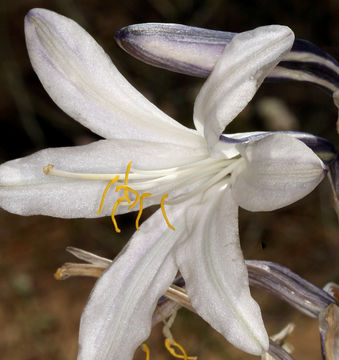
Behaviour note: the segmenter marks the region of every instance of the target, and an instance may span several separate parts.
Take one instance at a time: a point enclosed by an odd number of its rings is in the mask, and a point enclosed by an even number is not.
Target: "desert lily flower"
[[[291,47],[294,39],[292,31],[284,26],[267,26],[235,36],[197,96],[194,108],[194,122],[196,130],[186,128],[164,114],[147,100],[125,80],[102,49],[87,32],[70,19],[46,10],[34,9],[26,16],[25,27],[27,45],[32,65],[50,96],[66,113],[105,139],[85,146],[44,150],[28,157],[8,162],[0,167],[0,203],[3,208],[18,214],[43,214],[62,217],[96,217],[98,208],[101,216],[126,212],[154,204],[161,204],[161,208],[140,226],[123,251],[97,282],[82,316],[79,337],[80,346],[78,359],[131,359],[135,350],[150,334],[152,314],[159,298],[167,289],[179,269],[185,279],[187,292],[196,311],[228,340],[240,349],[257,355],[267,350],[269,341],[262,321],[259,307],[250,295],[247,271],[239,244],[237,220],[239,206],[252,211],[273,210],[294,202],[309,193],[324,178],[326,166],[304,143],[292,136],[277,133],[259,138],[246,137],[236,141],[223,141],[221,135],[225,128],[249,102],[264,79]],[[106,187],[108,181],[122,191]],[[99,201],[105,188],[105,201]]]

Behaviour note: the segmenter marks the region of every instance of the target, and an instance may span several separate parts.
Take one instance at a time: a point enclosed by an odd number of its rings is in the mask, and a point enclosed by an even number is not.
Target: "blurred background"
[[[84,144],[94,141],[97,137],[63,113],[48,97],[31,68],[24,41],[23,18],[30,8],[43,7],[56,11],[77,21],[101,44],[127,79],[152,101],[174,118],[192,127],[192,112],[194,100],[203,80],[161,70],[139,62],[123,52],[114,42],[114,32],[125,25],[146,22],[173,22],[221,30],[239,32],[263,25],[275,23],[289,25],[297,36],[311,41],[339,59],[338,36],[339,1],[333,0],[316,1],[226,0],[127,0],[121,1],[97,0],[1,0],[0,5],[0,162],[23,156],[43,148]],[[53,277],[55,270],[65,262],[75,260],[65,250],[65,246],[76,246],[113,259],[133,232],[129,215],[118,218],[122,235],[115,235],[110,219],[80,219],[66,220],[40,216],[22,217],[0,210],[0,358],[8,360],[75,360],[77,352],[77,335],[80,316],[95,279],[75,278],[57,282]],[[278,211],[266,213],[251,213],[240,210],[240,230],[242,246],[246,258],[276,261],[321,287],[330,281],[339,281],[339,228],[327,179],[310,195],[297,203]],[[321,90],[310,85],[292,83],[264,84],[251,103],[228,128],[229,132],[260,130],[297,130],[309,132],[325,137],[338,146],[338,136],[335,131],[337,112],[330,97]],[[321,358],[317,321],[306,317],[271,295],[254,289],[253,294],[262,307],[264,318],[269,334],[274,334],[291,321],[297,325],[289,340],[295,347],[295,359],[317,360]],[[234,348],[197,316],[181,309],[172,330],[175,339],[184,346],[190,355],[198,355],[200,359],[255,359]],[[147,342],[151,350],[151,359],[171,359],[163,345],[161,326],[156,326]],[[145,359],[145,354],[139,350],[134,359]],[[155,209],[149,209],[143,213],[145,218]]]

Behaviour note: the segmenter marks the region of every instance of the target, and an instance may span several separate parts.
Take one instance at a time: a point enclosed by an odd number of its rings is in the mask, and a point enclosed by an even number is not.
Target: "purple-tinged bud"
[[[308,316],[316,318],[322,310],[332,303],[337,304],[336,300],[331,295],[304,279],[287,268],[275,263],[263,261],[248,260],[246,262],[249,275],[250,285],[267,290],[281,299],[287,302]]]

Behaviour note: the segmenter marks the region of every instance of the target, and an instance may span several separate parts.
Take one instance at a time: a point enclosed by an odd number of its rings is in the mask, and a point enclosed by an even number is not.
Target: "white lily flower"
[[[294,39],[292,31],[285,26],[266,26],[234,36],[198,95],[194,109],[194,122],[197,130],[188,129],[164,114],[134,89],[118,71],[103,50],[84,29],[71,20],[48,10],[34,9],[26,16],[25,27],[27,46],[32,64],[44,87],[52,98],[66,113],[105,139],[85,146],[44,150],[30,156],[5,163],[0,168],[0,205],[9,211],[23,215],[43,214],[61,217],[95,217],[107,182],[119,175],[118,185],[127,183],[128,165],[132,160],[132,167],[129,171],[128,185],[138,197],[140,192],[152,194],[144,198],[144,206],[161,203],[161,208],[140,226],[120,255],[98,281],[81,318],[79,360],[132,359],[135,350],[150,334],[152,315],[159,297],[166,291],[179,269],[185,279],[187,292],[195,310],[228,340],[240,349],[256,355],[268,350],[268,338],[262,321],[259,307],[250,295],[247,272],[240,247],[238,231],[238,206],[254,211],[273,210],[294,202],[309,193],[324,177],[325,165],[302,141],[285,134],[270,134],[256,141],[222,141],[220,137],[225,128],[249,102],[262,82],[291,47]],[[111,214],[114,203],[116,214],[130,211],[127,201],[117,202],[120,195],[111,188],[107,192],[100,216]]]

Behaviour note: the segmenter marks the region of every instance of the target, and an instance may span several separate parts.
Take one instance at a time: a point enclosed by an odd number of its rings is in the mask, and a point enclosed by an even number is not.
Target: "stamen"
[[[170,329],[174,322],[176,317],[177,311],[176,309],[167,320],[164,320],[163,334],[165,337],[165,345],[166,349],[170,352],[170,354],[177,358],[185,360],[195,360],[198,358],[196,357],[189,357],[183,347],[175,341],[172,334]],[[182,354],[178,354],[172,346],[176,347],[180,350]]]
[[[234,160],[228,160],[227,163],[224,159],[220,161],[215,161],[207,166],[203,167],[191,166],[191,168],[183,168],[185,169],[179,168],[176,172],[162,175],[158,177],[153,178],[152,180],[140,182],[136,183],[133,185],[136,190],[145,190],[155,186],[168,183],[173,180],[178,181],[178,179],[181,179],[180,183],[191,183],[192,178],[196,178],[196,175],[200,177],[211,174],[217,173],[220,169],[224,168],[224,164],[228,164],[230,161],[234,162]],[[138,172],[140,170],[135,170]],[[149,171],[152,173],[154,171]]]
[[[133,208],[136,204],[139,198],[139,196],[138,192],[131,188],[127,186],[128,184],[128,178],[132,162],[133,161],[130,161],[126,169],[125,176],[124,185],[117,186],[115,190],[117,192],[122,189],[124,190],[124,196],[119,198],[118,199],[115,203],[112,210],[111,217],[112,221],[114,225],[115,229],[116,232],[120,233],[121,231],[118,226],[115,217],[115,213],[117,208],[121,202],[127,200],[128,204],[132,203],[128,195],[128,191],[132,192],[136,195],[136,199],[130,206],[129,209]]]
[[[140,206],[138,214],[136,219],[135,226],[136,224],[136,229],[139,230],[139,221],[141,217],[143,209],[143,200],[146,196],[147,197],[151,196],[151,193],[145,193],[140,196]]]
[[[164,194],[161,199],[161,201],[160,206],[161,204],[161,210],[164,218],[169,228],[173,230],[174,231],[175,229],[169,222],[167,215],[165,211],[164,204],[165,199],[168,197],[168,194]]]
[[[148,177],[152,178],[158,176],[163,176],[173,172],[175,173],[179,171],[187,169],[200,168],[200,169],[210,164],[214,164],[218,162],[227,162],[232,161],[234,160],[216,159],[207,158],[207,159],[202,160],[191,163],[177,167],[168,168],[156,170],[144,170],[136,169],[132,168],[132,171],[137,173],[141,175],[142,174]]]
[[[196,190],[191,192],[187,194],[182,195],[177,198],[173,200],[169,200],[168,204],[173,205],[181,202],[189,198],[194,196],[199,193],[203,193],[204,191],[218,182],[225,178],[224,183],[225,184],[231,183],[232,179],[233,178],[227,178],[227,175],[231,174],[234,170],[235,169],[244,165],[239,165],[245,163],[245,160],[243,158],[239,158],[229,163],[229,165],[220,171],[219,171],[215,173],[217,174],[212,177],[207,177],[206,175],[207,180],[202,183]]]
[[[119,179],[119,175],[118,175],[108,183],[103,193],[100,204],[99,208],[97,212],[97,214],[100,214],[102,210],[103,206],[104,200],[109,189],[112,184],[116,183]]]
[[[177,315],[178,308],[176,308],[170,315],[168,319],[163,319],[164,326],[163,327],[162,331],[165,338],[166,339],[168,339],[171,344],[174,340],[171,330],[171,327],[173,324]]]
[[[95,264],[72,263],[66,263],[61,266],[61,267],[57,269],[53,277],[57,280],[64,280],[70,277],[78,276],[95,277],[100,277],[103,272],[105,269],[99,266],[93,265]]]
[[[144,342],[142,345],[143,352],[144,351],[146,353],[146,357],[145,360],[150,360],[150,350],[148,346],[148,344],[147,346]]]
[[[112,210],[111,217],[115,230],[118,233],[122,232],[121,231],[118,226],[115,217],[115,212],[117,208],[122,201],[126,200],[125,196],[119,198],[118,199],[114,205]]]
[[[196,360],[199,359],[195,356],[188,356],[184,348],[174,340],[169,340],[171,339],[167,338],[165,340],[165,346],[169,353],[175,357],[176,358],[186,360]],[[173,346],[180,350],[182,354],[178,354],[173,347]]]
[[[62,280],[66,277],[64,277],[62,268],[58,268],[54,274],[54,278],[57,280]]]
[[[172,181],[175,183],[171,190],[179,193],[174,199],[168,200],[166,204],[171,205],[178,203],[192,197],[208,188],[221,180],[226,184],[232,182],[232,174],[234,170],[238,171],[243,165],[239,164],[244,161],[242,158],[224,159],[213,159],[209,158],[188,164],[171,168],[155,170],[140,170],[132,168],[132,160],[128,163],[125,173],[106,174],[84,173],[77,173],[56,169],[52,163],[43,168],[44,174],[68,178],[87,180],[109,180],[102,195],[97,214],[102,212],[105,199],[112,184],[124,182],[115,188],[116,192],[122,190],[124,194],[114,203],[111,215],[112,220],[116,232],[121,232],[117,224],[115,216],[118,206],[126,206],[129,210],[133,209],[140,201],[140,208],[135,222],[137,231],[139,229],[139,223],[143,209],[143,201],[145,197],[152,197],[156,203],[160,200],[160,205],[163,217],[168,227],[174,231],[176,229],[171,224],[167,216],[164,204],[169,194],[163,194],[164,189],[163,185],[168,186]],[[142,195],[139,192],[148,191],[152,188],[156,188],[160,191],[152,194],[147,192]],[[192,189],[190,186],[194,182],[199,181],[199,185]],[[189,190],[181,193],[178,190],[187,186]],[[134,194],[135,198],[131,196],[130,192]]]

